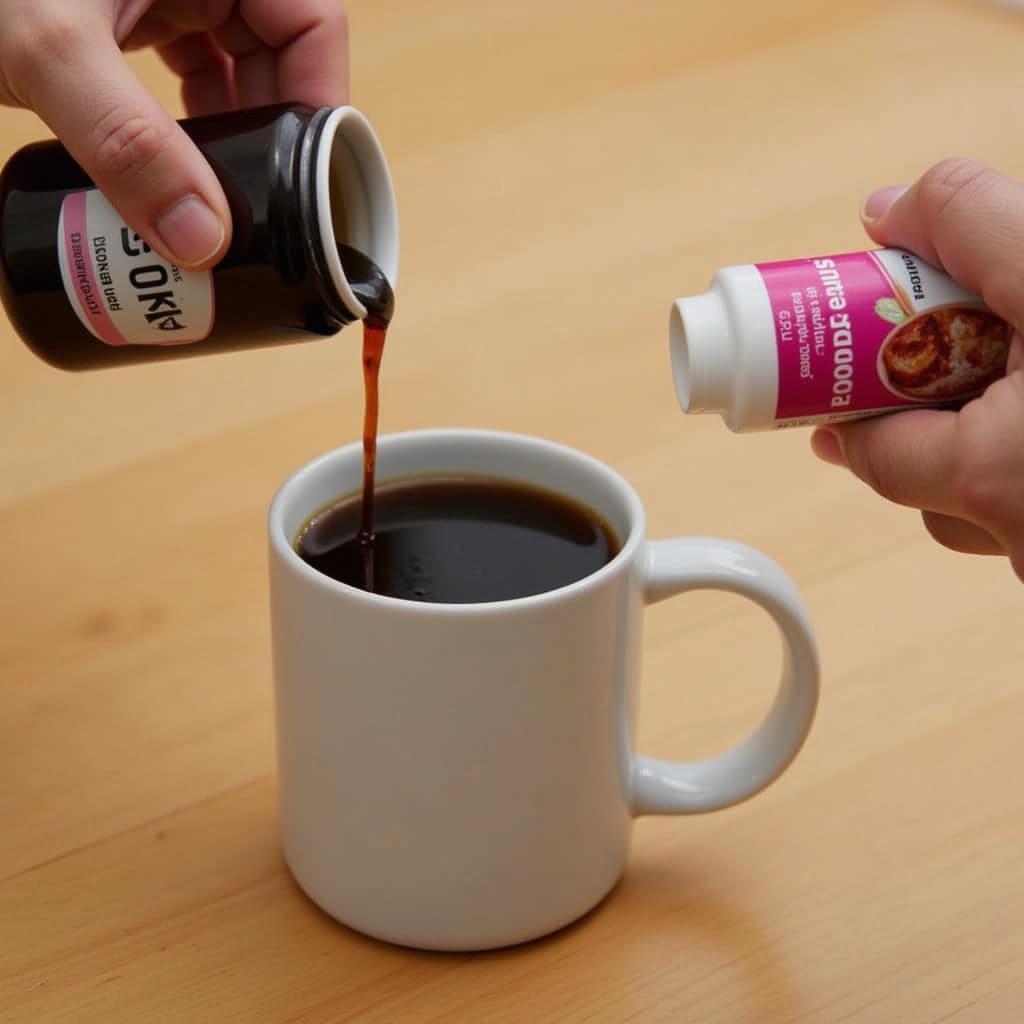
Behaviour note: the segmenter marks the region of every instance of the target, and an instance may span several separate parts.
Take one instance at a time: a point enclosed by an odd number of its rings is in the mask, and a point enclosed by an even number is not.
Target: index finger
[[[880,417],[831,425],[826,429],[837,436],[844,461],[853,473],[883,497],[898,504],[952,516],[961,515],[952,486],[955,468],[957,413],[946,410],[914,410]]]
[[[349,102],[348,21],[339,0],[291,0],[287,4],[276,0],[240,0],[237,14],[259,40],[276,52],[276,83],[278,98],[283,101],[298,101],[314,106],[340,106]]]

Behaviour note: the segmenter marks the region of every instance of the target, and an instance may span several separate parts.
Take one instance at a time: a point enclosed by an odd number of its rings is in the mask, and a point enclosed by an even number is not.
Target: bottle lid
[[[734,357],[728,313],[721,295],[713,290],[703,294],[677,300],[671,308],[669,330],[671,359],[677,396],[684,412],[726,412],[731,402],[734,372]]]

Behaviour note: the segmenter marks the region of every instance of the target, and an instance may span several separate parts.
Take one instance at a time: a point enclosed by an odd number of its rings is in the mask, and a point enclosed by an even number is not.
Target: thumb
[[[222,188],[202,154],[132,72],[112,37],[89,38],[84,33],[66,41],[64,52],[34,61],[27,82],[18,84],[29,105],[39,114],[131,227],[168,260],[189,270],[212,266],[228,247],[231,215]]]
[[[949,159],[930,168],[910,189],[886,188],[873,193],[864,204],[861,216],[871,237],[882,245],[907,248],[932,264],[942,268],[965,287],[980,295],[992,310],[1022,331],[1024,325],[1024,184],[978,162],[964,159]]]

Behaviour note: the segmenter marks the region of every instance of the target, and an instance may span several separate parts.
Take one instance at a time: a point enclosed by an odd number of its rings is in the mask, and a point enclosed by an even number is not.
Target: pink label
[[[831,418],[914,405],[962,399],[979,391],[1005,371],[1010,328],[944,274],[910,254],[896,250],[881,250],[757,265],[769,294],[777,342],[779,379],[776,419],[782,421]]]
[[[82,324],[91,334],[108,345],[145,344],[172,345],[191,343],[207,337],[213,325],[214,309],[213,275],[209,272],[187,272],[161,258],[120,217],[98,189],[68,194],[63,201],[58,227],[58,254],[60,269],[68,299]]]
[[[123,345],[128,342],[113,323],[97,280],[91,252],[89,248],[86,209],[86,192],[70,194],[63,203],[63,235],[68,271],[66,278],[69,296],[76,305],[79,316],[95,335],[109,345]]]

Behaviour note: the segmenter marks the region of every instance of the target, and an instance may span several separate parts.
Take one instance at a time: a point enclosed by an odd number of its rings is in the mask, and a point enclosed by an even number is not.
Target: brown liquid
[[[364,453],[360,527],[358,540],[363,551],[364,573],[364,588],[370,591],[374,591],[373,564],[375,471],[379,410],[379,381],[380,367],[386,338],[387,324],[370,316],[364,321],[363,368],[365,397],[363,435],[363,449]]]
[[[394,311],[394,296],[390,285],[381,270],[364,254],[345,245],[338,245],[338,252],[347,278],[353,291],[368,311],[364,320],[362,358],[364,383],[363,474],[360,525],[357,537],[363,570],[363,589],[374,591],[374,508],[375,472],[379,409],[379,374],[388,327]]]
[[[431,479],[377,488],[375,478],[379,401],[379,373],[394,301],[390,286],[379,268],[359,251],[339,245],[339,255],[351,287],[366,309],[362,356],[365,396],[363,435],[363,484],[361,497],[347,499],[310,519],[296,539],[296,551],[313,567],[336,580],[370,592],[410,600],[449,603],[473,603],[513,599],[556,589],[586,577],[610,561],[620,548],[613,532],[599,516],[567,497],[510,481],[479,477]]]
[[[621,546],[608,524],[592,510],[560,494],[502,479],[472,476],[426,478],[378,487],[376,496],[372,591],[378,594],[415,601],[460,604],[514,599],[551,591],[592,575],[613,558]],[[366,590],[365,549],[361,539],[362,504],[354,495],[315,515],[301,530],[294,544],[299,555],[314,568],[337,581]]]

